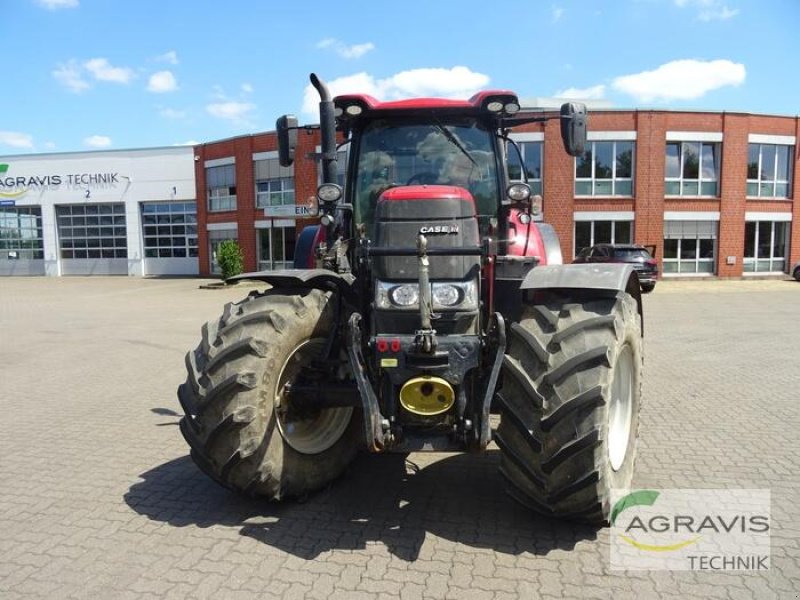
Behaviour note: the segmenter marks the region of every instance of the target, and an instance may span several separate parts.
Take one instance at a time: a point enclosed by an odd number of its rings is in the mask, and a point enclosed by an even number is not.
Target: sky
[[[800,115],[800,81],[794,64],[800,55],[800,0],[506,0],[495,2],[466,0],[338,1],[82,0],[0,0],[0,38],[4,91],[0,96],[0,155],[153,147],[200,143],[273,129],[278,115],[295,113],[302,123],[317,123],[316,98],[307,81],[312,71],[328,82],[333,93],[369,93],[383,100],[422,96],[465,98],[481,89],[512,89],[523,99],[584,99],[594,107],[732,111],[790,115]]]

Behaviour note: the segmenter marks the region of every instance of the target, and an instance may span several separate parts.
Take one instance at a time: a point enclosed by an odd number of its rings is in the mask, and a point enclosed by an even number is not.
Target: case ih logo
[[[419,231],[420,234],[427,235],[434,235],[459,234],[459,225],[438,225],[436,226],[422,226]]]

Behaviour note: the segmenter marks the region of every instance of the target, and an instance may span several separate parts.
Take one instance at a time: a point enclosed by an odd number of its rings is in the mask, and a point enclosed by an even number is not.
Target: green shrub
[[[243,271],[243,255],[240,246],[236,240],[225,240],[217,247],[217,261],[221,269],[223,280],[242,273]]]

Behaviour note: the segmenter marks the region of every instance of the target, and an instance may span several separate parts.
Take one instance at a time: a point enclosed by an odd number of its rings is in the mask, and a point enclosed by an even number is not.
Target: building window
[[[0,260],[13,259],[44,259],[41,207],[0,207]]]
[[[270,206],[295,205],[295,196],[294,173],[292,167],[281,167],[277,158],[268,158],[254,161],[254,170],[256,189],[256,208],[264,208]]]
[[[634,143],[630,141],[596,141],[587,143],[586,149],[583,155],[576,158],[575,163],[575,196],[632,196],[633,188],[633,153]]]
[[[56,207],[60,254],[62,259],[94,259],[127,258],[127,244],[125,206],[121,203],[108,204],[66,205]]]
[[[663,271],[664,275],[677,274],[713,274],[715,269],[717,232],[718,223],[714,221],[666,221],[665,225]]]
[[[208,210],[212,212],[229,211],[236,210],[237,205],[236,190],[236,179],[235,164],[216,166],[206,168],[206,184],[208,192]]]
[[[575,239],[574,254],[576,257],[582,250],[601,243],[622,244],[627,244],[632,243],[633,237],[633,221],[623,220],[618,221],[610,220],[599,220],[595,221],[575,221]]]
[[[284,269],[293,267],[296,233],[295,227],[277,227],[266,229],[259,229],[259,269],[266,270]]]
[[[744,272],[785,272],[789,233],[789,222],[758,221],[758,222],[745,222],[744,256],[743,265]]]
[[[228,240],[238,241],[238,234],[237,229],[225,229],[223,230],[212,230],[208,231],[208,235],[210,268],[212,274],[221,274],[221,269],[217,261],[217,251],[221,243]]]
[[[748,151],[747,197],[774,198],[788,198],[792,173],[791,168],[793,157],[793,150],[791,146],[784,145],[749,143]]]
[[[180,203],[170,203],[148,202],[141,205],[144,243],[144,254],[146,258],[185,258],[198,256],[198,248],[196,202]]]
[[[532,141],[530,142],[517,142],[522,158],[522,165],[520,162],[520,157],[515,149],[509,144],[507,153],[508,159],[508,176],[510,181],[523,181],[526,179],[534,194],[542,194],[542,152],[543,142]],[[523,164],[525,169],[524,178],[522,168]]]
[[[665,196],[693,196],[716,197],[718,193],[719,144],[703,142],[668,142],[666,146],[666,161]]]

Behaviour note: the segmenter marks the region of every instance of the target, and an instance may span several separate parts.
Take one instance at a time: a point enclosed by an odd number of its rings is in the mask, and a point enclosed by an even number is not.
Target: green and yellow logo
[[[651,552],[673,552],[686,547],[698,541],[703,536],[697,536],[691,539],[675,543],[661,545],[644,543],[634,540],[629,534],[633,529],[649,532],[668,533],[672,528],[662,521],[655,522],[651,519],[649,528],[637,515],[625,526],[625,533],[619,533],[620,538],[630,545],[640,550]],[[616,502],[611,512],[611,525],[617,527],[621,527],[617,523],[618,516],[628,509],[638,506],[653,506],[659,496],[659,492],[654,490],[639,490],[628,494]]]
[[[20,197],[24,195],[28,192],[28,188],[24,187],[15,191],[11,192],[2,191],[2,188],[0,188],[0,198],[11,199],[15,199]],[[6,174],[8,170],[9,166],[8,164],[0,164],[0,177]]]

